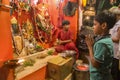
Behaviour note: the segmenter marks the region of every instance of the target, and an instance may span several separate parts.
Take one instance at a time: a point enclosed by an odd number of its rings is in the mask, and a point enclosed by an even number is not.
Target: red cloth
[[[77,56],[76,56],[78,59],[79,52],[74,43],[75,42],[71,42],[61,45],[56,46],[56,50],[57,52],[61,52],[65,50],[73,50],[77,52]],[[72,33],[69,29],[68,31],[61,30],[58,34],[57,38],[60,40],[64,41],[65,40],[73,40]]]
[[[63,41],[66,40],[73,40],[72,32],[69,30],[68,31],[60,30],[58,34],[58,38],[57,36],[58,39]]]

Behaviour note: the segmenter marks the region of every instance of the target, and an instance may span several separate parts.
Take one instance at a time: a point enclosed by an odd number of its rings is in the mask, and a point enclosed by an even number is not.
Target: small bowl
[[[9,60],[4,62],[4,65],[10,68],[14,68],[18,66],[19,65],[18,60],[19,59],[14,59],[16,60]]]
[[[75,70],[80,71],[89,71],[89,65],[84,63],[80,64],[77,64],[74,66]]]

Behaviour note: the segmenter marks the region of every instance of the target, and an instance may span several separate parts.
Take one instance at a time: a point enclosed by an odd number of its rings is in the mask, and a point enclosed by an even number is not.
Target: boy
[[[78,50],[75,45],[73,41],[73,38],[72,33],[69,29],[70,25],[70,22],[68,20],[64,20],[62,23],[62,29],[58,32],[57,41],[56,51],[59,52],[61,52],[65,50],[72,50],[76,51],[77,55],[76,57],[78,58]]]
[[[95,40],[90,36],[92,35],[86,35],[86,42],[89,50],[90,58],[90,80],[112,80],[111,74],[110,72],[112,63],[113,55],[113,45],[111,37],[110,39],[109,31],[114,25],[116,21],[115,15],[111,13],[108,11],[104,11],[95,16],[94,23],[94,28],[93,30],[95,35],[97,35],[97,38],[96,36]]]

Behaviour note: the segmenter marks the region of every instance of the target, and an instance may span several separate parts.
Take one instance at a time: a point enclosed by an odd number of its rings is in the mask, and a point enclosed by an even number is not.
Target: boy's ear
[[[102,24],[102,29],[108,28],[107,27],[107,23],[106,22]]]

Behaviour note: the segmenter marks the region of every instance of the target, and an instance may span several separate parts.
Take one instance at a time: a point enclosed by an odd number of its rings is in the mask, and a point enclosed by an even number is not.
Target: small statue
[[[11,19],[12,30],[14,35],[19,33],[19,28],[17,24],[17,20],[13,15]]]

